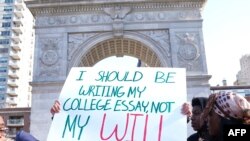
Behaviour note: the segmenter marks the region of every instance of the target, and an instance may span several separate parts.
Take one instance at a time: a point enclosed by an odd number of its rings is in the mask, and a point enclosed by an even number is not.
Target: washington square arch
[[[151,67],[165,67],[186,68],[187,72],[187,88],[189,101],[193,96],[206,96],[210,93],[208,81],[210,77],[207,73],[207,69],[205,52],[203,40],[202,23],[202,18],[201,13],[206,0],[30,0],[26,2],[28,7],[31,11],[35,18],[35,45],[33,80],[31,83],[32,89],[31,130],[32,134],[42,141],[45,141],[51,124],[51,119],[50,108],[58,97],[68,73],[72,67],[89,67],[106,58],[112,56],[131,56],[140,59]]]

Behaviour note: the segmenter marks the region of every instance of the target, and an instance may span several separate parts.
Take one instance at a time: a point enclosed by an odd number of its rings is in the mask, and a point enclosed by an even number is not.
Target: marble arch
[[[126,55],[134,56],[143,60],[152,66],[171,67],[177,67],[186,68],[187,72],[187,96],[189,100],[195,96],[206,96],[210,93],[208,81],[210,77],[207,72],[206,56],[205,52],[202,29],[202,21],[201,12],[207,0],[109,0],[26,0],[27,6],[35,17],[35,47],[34,60],[33,79],[31,83],[32,89],[31,127],[30,132],[40,140],[45,141],[48,133],[51,122],[51,115],[49,110],[55,99],[57,99],[61,90],[70,68],[76,66],[91,66],[100,60],[111,55],[121,56]]]

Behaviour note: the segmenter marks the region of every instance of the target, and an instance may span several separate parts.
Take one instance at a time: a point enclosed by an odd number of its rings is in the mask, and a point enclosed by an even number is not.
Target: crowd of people
[[[191,105],[187,103],[184,103],[181,112],[188,117],[187,121],[191,120],[192,127],[196,132],[188,137],[186,141],[223,141],[223,129],[222,129],[224,125],[250,125],[250,103],[241,95],[230,92],[218,92],[220,93],[211,94],[208,98],[204,97],[197,97],[192,99]],[[19,131],[16,136],[16,141],[36,141],[38,140],[28,133],[24,131]],[[12,140],[6,137],[7,133],[7,129],[2,116],[0,116],[0,141],[10,141]],[[50,111],[52,116],[60,111],[60,103],[56,100]]]
[[[187,141],[223,141],[223,127],[226,125],[250,125],[250,103],[241,95],[230,92],[218,92],[220,93],[211,94],[208,99],[204,98],[194,98],[192,101],[192,106],[185,104],[183,106],[182,113],[188,116],[191,116],[191,122],[193,129],[198,132],[188,137]],[[192,108],[192,112],[190,112],[191,110]]]
[[[234,124],[241,125],[250,125],[250,103],[242,96],[238,94],[231,92],[218,92],[220,93],[211,94],[208,98],[204,97],[197,97],[192,99],[192,104],[184,103],[181,112],[188,117],[188,123],[191,119],[191,124],[193,128],[196,132],[187,138],[187,141],[223,141],[223,125],[230,125]],[[60,111],[60,105],[59,101],[55,101],[54,105],[52,106],[51,111],[52,115]]]

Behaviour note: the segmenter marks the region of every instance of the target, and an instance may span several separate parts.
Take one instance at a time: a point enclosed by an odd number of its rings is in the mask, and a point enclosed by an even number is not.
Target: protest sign
[[[186,80],[185,69],[175,68],[143,68],[121,69],[117,68],[109,69],[85,68],[72,68],[62,89],[59,99],[61,106],[61,112],[55,115],[49,133],[47,140],[50,141],[111,141],[182,141],[187,139],[186,116],[181,114],[182,103],[186,102]]]

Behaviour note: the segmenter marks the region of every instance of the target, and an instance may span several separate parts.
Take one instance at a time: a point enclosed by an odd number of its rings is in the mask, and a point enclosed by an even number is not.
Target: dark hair
[[[209,98],[203,97],[195,97],[193,98],[191,103],[192,107],[197,106],[201,108],[201,112],[202,111],[205,109],[208,99]],[[197,141],[199,137],[200,139],[201,138],[205,141],[206,141],[210,138],[209,137],[207,126],[207,123],[205,122],[201,125],[200,129],[198,129],[196,134],[198,138],[197,137]],[[191,137],[193,135],[189,136]],[[191,139],[191,138],[187,138],[190,139]]]
[[[209,98],[203,97],[196,97],[192,99],[192,107],[197,106],[199,106],[201,108],[202,112],[203,110],[206,106],[208,99]]]

